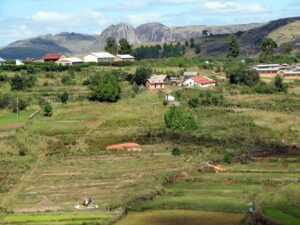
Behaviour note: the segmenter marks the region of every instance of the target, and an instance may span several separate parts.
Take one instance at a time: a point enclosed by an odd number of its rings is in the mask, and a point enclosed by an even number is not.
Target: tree
[[[264,38],[262,42],[260,48],[261,46],[261,54],[260,56],[261,60],[266,61],[272,60],[274,52],[274,51],[278,46],[276,42],[271,38]]]
[[[195,52],[196,54],[200,54],[201,53],[201,49],[199,45],[196,45]]]
[[[239,56],[240,52],[239,44],[238,43],[237,39],[235,35],[230,35],[229,41],[228,46],[229,44],[229,51],[227,57],[232,58],[237,58]]]
[[[90,88],[92,92],[91,99],[92,100],[103,102],[116,102],[120,98],[121,90],[117,77],[113,74],[109,72],[105,72],[107,73],[101,74],[99,73],[91,77]]]
[[[195,48],[195,40],[196,39],[192,38],[190,40],[190,48]]]
[[[186,39],[185,43],[185,47],[188,47],[189,45],[189,43]]]
[[[115,39],[111,37],[109,37],[106,42],[105,50],[110,53],[112,54],[116,54],[118,49]]]
[[[19,91],[20,90],[25,90],[26,88],[30,88],[34,86],[36,79],[37,78],[33,75],[24,74],[21,76],[18,74],[11,78],[11,90]]]
[[[181,151],[179,147],[178,148],[177,146],[173,148],[172,151],[172,155],[175,156],[180,156],[181,155]]]
[[[64,103],[64,104],[68,102],[69,98],[69,93],[65,92],[63,92],[59,97],[62,103]]]
[[[169,111],[165,113],[164,117],[165,123],[167,128],[177,130],[195,130],[199,127],[198,126],[194,118],[191,114],[186,114],[183,110],[182,108],[172,106],[169,110]]]
[[[128,54],[132,55],[133,53],[132,45],[130,45],[126,38],[121,38],[119,42],[119,51],[117,51],[121,54]]]
[[[146,83],[147,79],[149,79],[152,73],[152,69],[149,67],[138,67],[136,70],[135,75],[133,79],[134,82],[138,85],[144,85]]]
[[[249,86],[253,86],[259,82],[260,78],[259,73],[255,70],[244,64],[240,63],[228,63],[230,64],[226,64],[224,69],[225,69],[226,76],[228,77],[231,84],[244,84]]]
[[[284,84],[283,79],[281,76],[277,75],[274,79],[274,84],[275,88],[279,91],[277,92],[286,92],[287,88],[287,86],[288,85]]]
[[[283,45],[281,46],[285,55],[290,55],[292,51],[292,45],[289,43],[283,43],[285,44],[281,44]]]
[[[51,117],[53,114],[53,108],[50,102],[48,101],[46,101],[43,108],[44,114],[44,116]]]
[[[202,36],[208,36],[208,30],[203,30],[202,32]]]

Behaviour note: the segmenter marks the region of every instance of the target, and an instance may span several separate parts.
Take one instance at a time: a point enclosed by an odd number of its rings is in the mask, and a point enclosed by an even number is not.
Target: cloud
[[[265,8],[261,5],[257,3],[237,3],[229,1],[222,2],[220,1],[206,1],[204,4],[204,9],[216,12],[223,12],[234,13],[232,12],[241,13],[257,13],[265,11]]]

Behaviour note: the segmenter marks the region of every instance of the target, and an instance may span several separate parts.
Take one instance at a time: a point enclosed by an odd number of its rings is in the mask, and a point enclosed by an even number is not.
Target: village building
[[[22,60],[18,60],[18,58],[15,62],[17,67],[18,66],[24,65],[24,64]]]
[[[283,68],[283,66],[279,64],[262,64],[258,65],[255,65],[253,68],[257,71],[258,71],[260,76],[276,76],[278,74],[279,70]]]
[[[198,72],[194,71],[187,71],[183,73],[184,78],[186,79],[192,77],[198,76],[200,74]]]
[[[190,87],[200,87],[202,88],[214,86],[216,85],[216,81],[207,77],[203,76],[195,76],[197,77],[192,77],[185,80],[183,84],[183,86]]]
[[[43,61],[46,62],[55,62],[61,59],[66,58],[66,56],[62,54],[47,54],[43,56]]]
[[[180,86],[182,82],[182,79],[180,77],[174,76],[168,76],[166,80],[167,83],[172,86]]]
[[[2,58],[0,58],[0,66],[3,66],[4,65],[6,61]]]
[[[73,58],[64,58],[57,61],[56,60],[56,64],[66,66],[70,66],[75,65],[82,64],[85,62],[81,59],[76,57],[71,57]]]
[[[281,70],[279,73],[282,77],[287,78],[300,78],[300,67],[299,70]]]
[[[127,54],[118,54],[120,55],[116,55],[116,57],[114,59],[115,62],[125,61],[129,61],[131,62],[135,61],[135,57],[131,55]]]
[[[149,89],[161,89],[165,88],[167,75],[153,75],[146,81],[146,85],[145,86]]]
[[[97,53],[91,53],[91,54],[84,57],[84,62],[89,63],[107,62],[113,62],[115,57],[115,56],[107,52],[99,52]]]

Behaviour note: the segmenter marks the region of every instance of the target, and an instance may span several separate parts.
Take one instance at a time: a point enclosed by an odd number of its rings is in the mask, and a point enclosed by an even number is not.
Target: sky
[[[98,34],[111,24],[128,23],[136,27],[141,24],[151,22],[159,22],[169,26],[198,25],[217,25],[240,24],[258,22],[265,22],[280,18],[300,16],[300,0],[191,0],[88,0],[0,0],[0,46],[4,46],[12,42],[23,39],[45,34],[56,34],[62,32],[72,32],[88,34]]]

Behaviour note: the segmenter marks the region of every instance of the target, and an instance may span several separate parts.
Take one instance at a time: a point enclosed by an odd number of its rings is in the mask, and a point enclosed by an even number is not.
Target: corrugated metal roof
[[[131,55],[127,54],[121,54],[117,55],[119,58],[124,59],[135,59],[135,57]]]
[[[114,58],[115,56],[107,52],[95,52],[97,53],[92,53],[92,55],[97,57],[98,58]]]
[[[62,54],[46,54],[47,55],[43,56],[43,59],[58,59],[62,56],[64,55]]]
[[[167,75],[152,75],[148,80],[148,82],[153,83],[165,83],[165,78],[166,80]]]
[[[198,76],[191,78],[191,79],[200,84],[207,84],[216,83],[216,81],[209,78],[207,77]]]
[[[73,57],[69,58],[65,58],[57,61],[58,62],[67,62],[76,63],[80,63],[85,62],[83,60],[77,57]]]
[[[189,71],[191,72],[186,71],[188,72],[184,72],[183,75],[186,76],[198,76],[198,72],[194,71]]]

